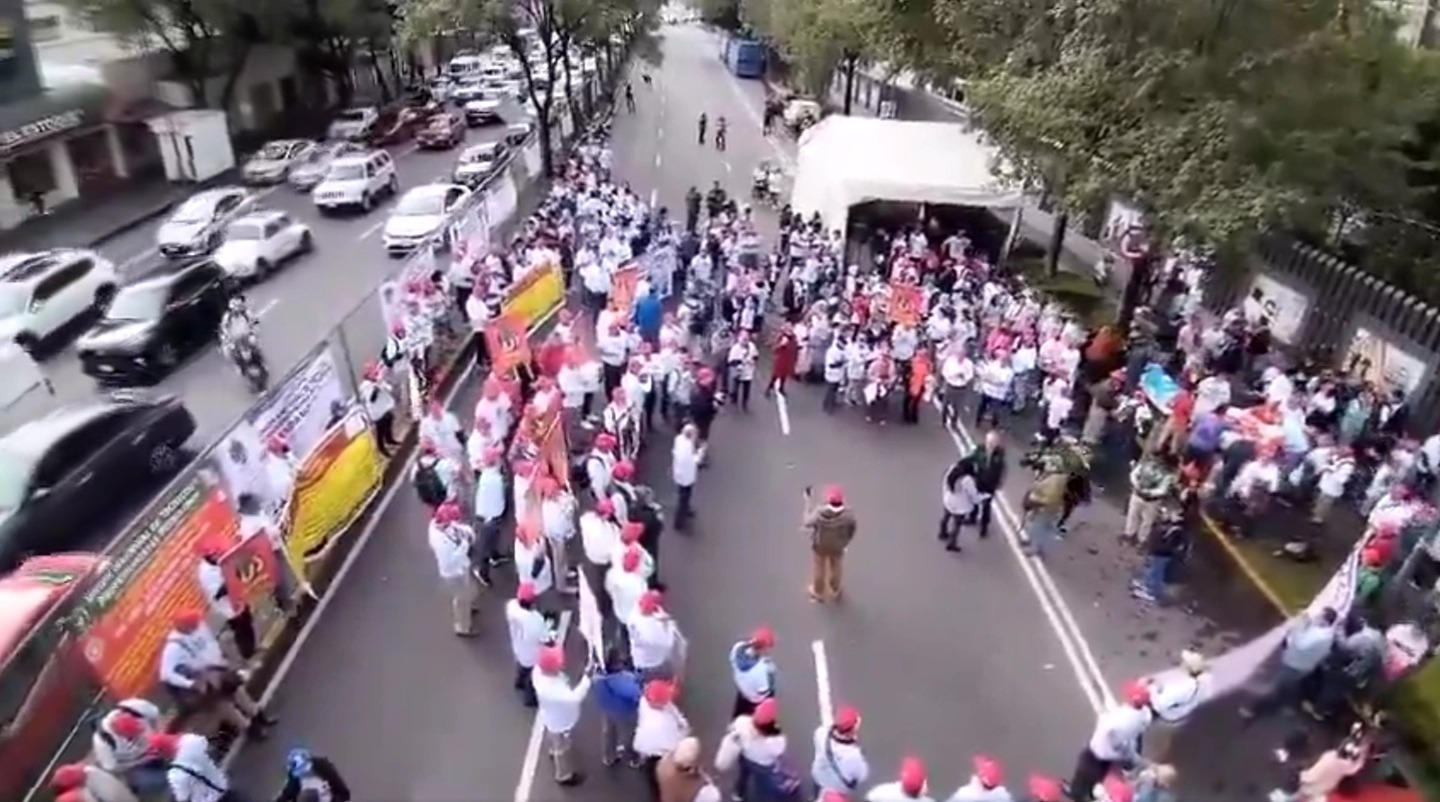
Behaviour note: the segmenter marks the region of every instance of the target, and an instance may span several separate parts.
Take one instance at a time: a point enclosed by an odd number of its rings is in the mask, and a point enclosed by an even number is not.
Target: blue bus
[[[736,76],[742,78],[762,78],[765,72],[766,54],[765,46],[759,42],[731,36],[725,43],[723,57],[727,68]]]

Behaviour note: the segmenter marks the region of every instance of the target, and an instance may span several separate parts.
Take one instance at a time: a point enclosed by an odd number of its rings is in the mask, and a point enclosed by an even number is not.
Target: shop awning
[[[27,98],[0,105],[0,158],[27,146],[72,130],[101,122],[108,92],[104,85],[90,83],[80,83],[60,86]]]

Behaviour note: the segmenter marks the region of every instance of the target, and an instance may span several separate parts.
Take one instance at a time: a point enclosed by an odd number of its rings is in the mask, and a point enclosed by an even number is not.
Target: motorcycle
[[[269,373],[256,339],[252,336],[240,338],[232,346],[232,358],[240,371],[252,393],[258,395],[266,391],[269,383]]]

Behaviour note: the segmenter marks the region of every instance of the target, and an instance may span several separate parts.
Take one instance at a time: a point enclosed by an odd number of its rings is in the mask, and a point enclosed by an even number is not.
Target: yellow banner
[[[564,284],[562,272],[558,264],[552,262],[530,272],[512,287],[503,306],[504,313],[513,312],[524,321],[527,328],[533,328],[548,317],[564,300]]]
[[[299,466],[286,529],[286,550],[290,564],[298,570],[304,567],[304,576],[309,577],[308,562],[327,548],[333,539],[346,530],[380,489],[383,477],[383,462],[371,428],[360,411],[353,411],[329,429]]]

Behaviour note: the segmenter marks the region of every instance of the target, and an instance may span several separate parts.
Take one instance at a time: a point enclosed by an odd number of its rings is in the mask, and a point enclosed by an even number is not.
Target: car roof
[[[133,406],[133,402],[112,398],[105,398],[63,406],[35,419],[25,422],[0,438],[0,451],[36,459],[44,455],[56,440],[77,428],[109,412]]]
[[[212,205],[219,202],[222,198],[239,194],[243,195],[248,194],[244,188],[236,186],[226,186],[200,191],[183,201],[181,205],[188,205],[194,203],[207,203]]]
[[[404,197],[417,197],[440,196],[455,188],[455,185],[446,183],[435,183],[418,186],[410,189],[406,191]]]
[[[253,223],[262,224],[272,221],[285,215],[282,210],[265,209],[248,213],[233,220],[231,224],[242,223]]]
[[[375,157],[382,151],[369,151],[362,153],[349,153],[335,157],[333,165],[356,164],[363,164]]]
[[[484,153],[498,153],[503,146],[503,143],[498,141],[479,143],[466,147],[461,155],[474,155]]]
[[[22,283],[39,279],[52,272],[57,268],[72,263],[78,258],[89,255],[89,252],[76,249],[54,249],[36,252],[7,254],[0,257],[0,282],[11,283]]]
[[[123,288],[127,288],[139,286],[167,286],[196,269],[212,262],[212,258],[207,256],[183,261],[167,261],[156,265],[124,282]]]

